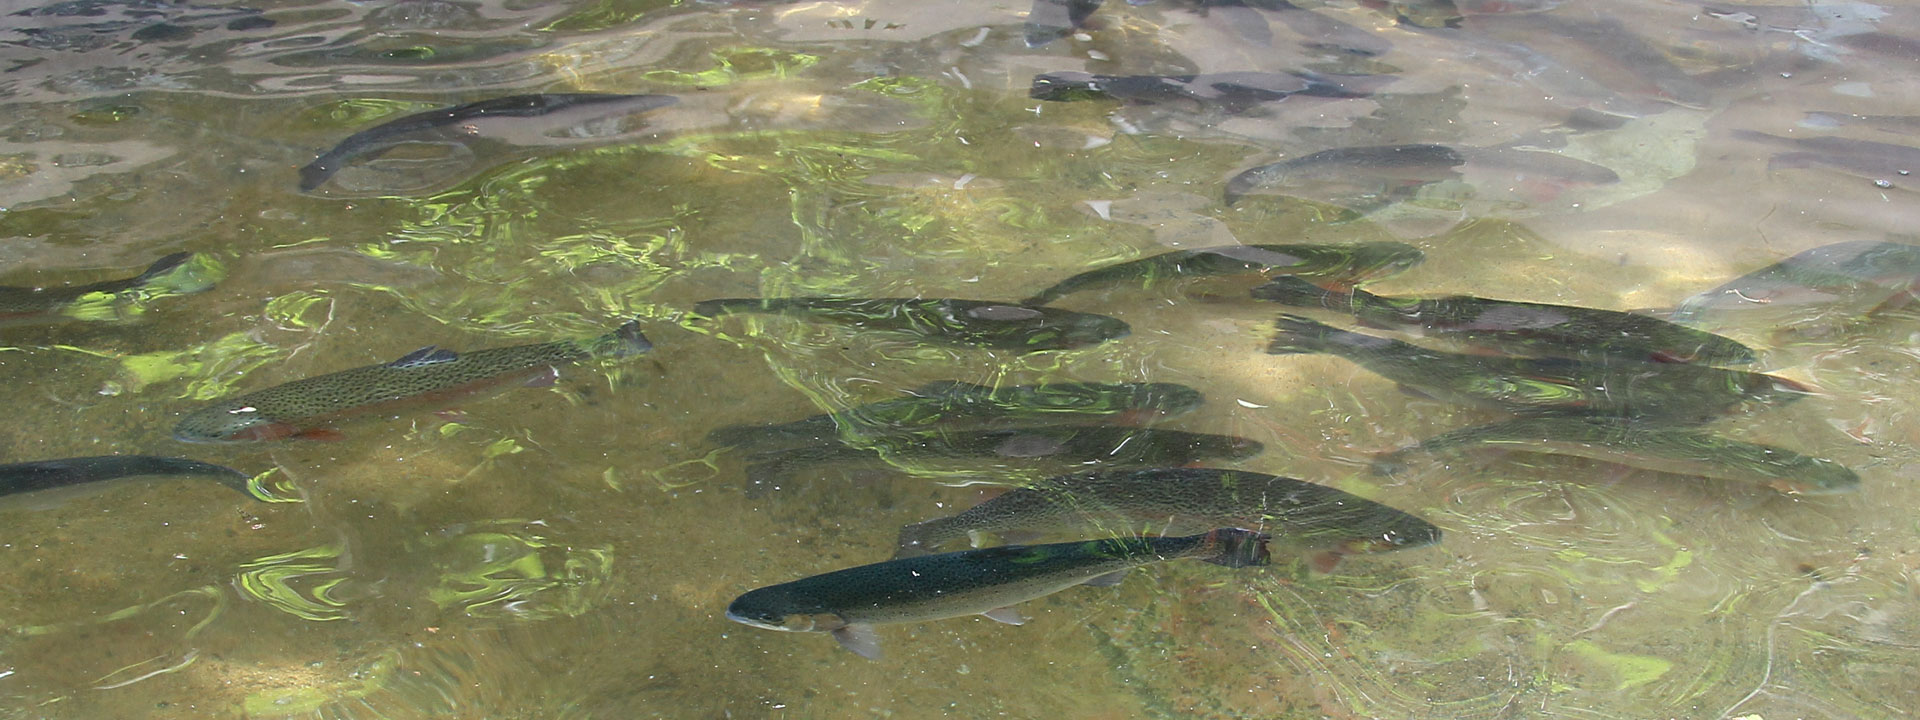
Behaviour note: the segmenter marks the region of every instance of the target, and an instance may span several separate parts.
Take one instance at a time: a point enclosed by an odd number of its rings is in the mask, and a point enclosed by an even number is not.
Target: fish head
[[[1767,485],[1780,492],[1790,494],[1816,495],[1845,493],[1857,490],[1861,480],[1854,471],[1839,463],[1822,458],[1809,458],[1809,463],[1792,477],[1775,479]]]
[[[175,426],[173,434],[177,441],[193,443],[227,443],[279,439],[296,435],[299,429],[276,420],[253,406],[241,404],[210,407],[189,414]]]
[[[847,624],[837,616],[829,613],[812,614],[792,611],[776,603],[768,602],[751,592],[735,600],[724,614],[730,620],[753,627],[784,632],[827,632]]]

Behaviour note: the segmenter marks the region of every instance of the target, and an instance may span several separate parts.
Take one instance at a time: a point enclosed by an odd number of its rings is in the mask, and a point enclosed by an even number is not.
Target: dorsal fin
[[[417,368],[449,362],[459,359],[457,353],[450,350],[440,349],[435,346],[425,346],[389,363],[389,367],[401,369]]]

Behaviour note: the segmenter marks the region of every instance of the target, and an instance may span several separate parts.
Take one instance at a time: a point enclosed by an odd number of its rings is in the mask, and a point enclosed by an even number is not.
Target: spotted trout
[[[1241,72],[1172,76],[1113,76],[1076,72],[1056,72],[1037,75],[1031,82],[1030,98],[1058,102],[1113,99],[1135,104],[1168,104],[1194,111],[1215,110],[1230,113],[1238,113],[1266,103],[1277,102],[1295,95],[1328,98],[1360,98],[1370,96],[1373,89],[1390,81],[1392,77],[1360,76],[1333,76],[1304,71],[1284,73]]]
[[[1068,278],[1020,302],[1028,307],[1048,304],[1068,294],[1089,288],[1135,282],[1149,288],[1162,281],[1253,272],[1268,275],[1294,276],[1346,286],[1399,274],[1423,261],[1425,255],[1416,247],[1396,242],[1371,242],[1348,245],[1253,245],[1216,247],[1171,252],[1100,267]]]
[[[863,329],[903,333],[943,344],[1012,350],[1022,352],[1071,349],[1090,346],[1128,335],[1131,328],[1123,321],[1106,316],[1001,302],[957,299],[792,297],[764,299],[712,299],[695,304],[694,313],[710,317],[735,313],[769,313]]]
[[[134,277],[66,287],[0,287],[0,327],[55,323],[88,317],[80,309],[87,301],[97,299],[111,304],[130,302],[143,295],[171,295],[197,293],[210,289],[213,285],[204,268],[193,262],[194,254],[182,252],[168,255],[155,262],[145,271]]]
[[[1374,471],[1389,475],[1406,469],[1413,457],[1424,454],[1455,455],[1478,449],[1506,450],[1579,457],[1673,474],[1698,476],[1759,484],[1787,494],[1828,494],[1854,491],[1861,481],[1856,473],[1840,463],[1776,447],[1665,427],[1642,427],[1626,421],[1596,418],[1524,418],[1465,428],[1436,436],[1417,444],[1377,456]]]
[[[900,532],[896,557],[924,554],[965,536],[978,544],[982,533],[1036,532],[1093,529],[1120,536],[1185,534],[1209,527],[1246,527],[1268,532],[1279,541],[1308,554],[1311,565],[1322,572],[1333,568],[1342,556],[1417,547],[1438,542],[1442,532],[1432,524],[1397,509],[1332,488],[1291,478],[1244,471],[1202,468],[1157,468],[1153,469],[1101,471],[1058,476],[1002,494],[959,514],[905,526]]]
[[[250,476],[232,468],[190,459],[144,455],[113,455],[47,460],[0,465],[0,496],[54,489],[129,477],[152,476],[209,476],[244,493]]]
[[[636,322],[629,322],[613,332],[597,338],[524,345],[459,353],[429,345],[391,362],[357,368],[299,380],[225,400],[190,412],[174,428],[174,438],[186,442],[236,442],[299,438],[328,440],[342,437],[335,426],[345,420],[367,416],[395,414],[410,409],[441,410],[460,402],[518,385],[549,385],[557,376],[557,367],[596,357],[627,357],[652,349]]]
[[[828,633],[849,650],[869,659],[879,659],[881,652],[874,625],[920,622],[979,614],[1005,624],[1022,625],[1026,620],[1013,606],[1079,585],[1114,586],[1134,567],[1189,557],[1232,568],[1269,565],[1268,536],[1248,530],[1227,528],[1187,537],[1130,537],[1028,546],[1006,546],[900,559],[846,569],[752,590],[733,600],[725,614],[730,620],[769,630]]]
[[[1745,364],[1755,359],[1751,349],[1731,339],[1644,315],[1576,306],[1491,299],[1460,295],[1426,298],[1378,296],[1356,288],[1342,294],[1296,278],[1280,277],[1252,290],[1253,298],[1302,307],[1320,307],[1353,315],[1364,326],[1406,330],[1456,340],[1469,345],[1517,355],[1563,357],[1580,359],[1702,363],[1710,365]]]
[[[1163,429],[1092,425],[1061,425],[978,431],[934,431],[863,438],[860,446],[835,442],[749,455],[748,490],[755,493],[776,490],[799,469],[819,464],[873,461],[877,459],[909,461],[942,460],[966,460],[970,469],[988,473],[998,468],[1059,467],[1058,473],[1077,467],[1145,467],[1185,465],[1211,459],[1230,460],[1248,458],[1263,451],[1262,443],[1246,438]]]
[[[546,131],[582,124],[593,120],[635,114],[673,105],[679,100],[670,95],[632,95],[593,93],[549,93],[502,97],[408,115],[352,134],[299,170],[299,189],[304,192],[314,191],[354,159],[373,159],[407,142],[417,142],[440,134],[455,142],[489,139],[527,144],[553,141],[543,137]]]
[[[1276,323],[1277,332],[1267,351],[1272,354],[1329,353],[1343,357],[1393,381],[1412,392],[1446,401],[1491,407],[1527,415],[1578,415],[1624,417],[1651,422],[1702,423],[1749,405],[1785,404],[1811,393],[1810,388],[1785,378],[1694,364],[1594,362],[1562,358],[1525,358],[1469,355],[1432,350],[1396,340],[1342,330],[1302,317],[1283,314]]]
[[[984,428],[1002,424],[1029,424],[1049,418],[1171,416],[1188,412],[1203,403],[1201,392],[1185,386],[1167,383],[1050,383],[1035,385],[986,386],[955,381],[939,381],[911,390],[906,397],[873,403],[781,424],[728,426],[714,430],[707,436],[711,443],[754,449],[765,449],[822,443],[840,437],[906,432],[931,429]]]

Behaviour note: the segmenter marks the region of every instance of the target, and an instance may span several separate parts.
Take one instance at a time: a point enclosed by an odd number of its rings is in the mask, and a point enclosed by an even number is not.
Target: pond
[[[1766,5],[1662,0],[1141,1],[305,0],[9,3],[0,27],[0,372],[17,419],[0,430],[4,463],[112,456],[186,458],[1,469],[0,718],[1897,718],[1920,712],[1920,452],[1920,314],[1910,305],[1920,261],[1920,7],[1904,0]],[[1225,516],[1149,503],[1117,523],[1097,491],[1045,493],[1062,479],[1206,480],[1253,509]],[[961,525],[907,553],[901,532],[990,501],[1049,496],[1063,526]],[[1277,510],[1303,496],[1399,526],[1330,519],[1331,542]],[[797,580],[884,562],[873,574],[831,576],[845,607],[808,606]],[[1536,331],[1583,307],[1602,330],[1552,342]],[[759,616],[748,592],[773,586],[798,614]],[[1645,346],[1641,327],[1679,333],[1684,348]]]

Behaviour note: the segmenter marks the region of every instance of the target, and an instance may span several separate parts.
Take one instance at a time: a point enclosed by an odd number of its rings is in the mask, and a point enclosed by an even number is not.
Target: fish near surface
[[[710,317],[736,313],[778,314],[805,320],[831,323],[862,329],[904,333],[943,344],[1011,350],[1023,352],[1073,349],[1095,345],[1130,334],[1127,323],[1107,316],[1001,302],[957,299],[792,297],[764,299],[712,299],[695,304],[694,313]]]
[[[1076,274],[1021,301],[1023,305],[1040,306],[1082,289],[1135,281],[1147,289],[1162,281],[1254,272],[1270,275],[1293,275],[1345,286],[1396,275],[1424,261],[1424,254],[1413,246],[1396,242],[1370,242],[1347,245],[1258,245],[1228,246],[1175,251],[1110,265]]]
[[[1920,147],[1828,136],[1804,138],[1790,138],[1745,130],[1734,130],[1732,136],[1739,139],[1792,146],[1799,150],[1777,155],[1769,161],[1768,170],[1784,168],[1830,167],[1874,181],[1882,187],[1903,187],[1910,190],[1916,189],[1910,178],[1920,171]]]
[[[1432,350],[1396,340],[1342,330],[1302,317],[1283,314],[1276,323],[1277,332],[1267,351],[1272,354],[1329,353],[1343,357],[1412,391],[1444,401],[1490,407],[1527,415],[1567,415],[1617,417],[1677,424],[1703,423],[1747,406],[1785,404],[1811,393],[1809,388],[1793,381],[1769,375],[1690,364],[1633,362],[1592,362],[1561,358],[1526,358],[1469,355]]]
[[[984,472],[1000,468],[1054,467],[1063,470],[1088,467],[1146,467],[1186,465],[1212,459],[1231,460],[1248,458],[1263,451],[1262,443],[1246,438],[1165,429],[1096,425],[1058,425],[975,431],[932,431],[861,438],[860,446],[834,442],[749,455],[747,477],[750,495],[775,490],[800,468],[827,463],[867,462],[877,459],[966,461],[970,468]]]
[[[1081,585],[1109,586],[1119,584],[1130,569],[1169,560],[1191,558],[1233,568],[1269,565],[1268,536],[1248,530],[1227,528],[1187,537],[1133,537],[1026,546],[1005,546],[891,560],[837,571],[749,591],[731,602],[725,614],[731,620],[767,630],[829,633],[846,649],[875,660],[881,653],[874,627],[882,624],[915,623],[978,614],[1007,624],[1020,625],[1026,621],[1012,606]]]
[[[1004,423],[1030,423],[1048,418],[1147,415],[1166,417],[1190,412],[1204,401],[1201,393],[1189,387],[1168,383],[1049,383],[1034,385],[986,386],[954,381],[939,381],[916,388],[907,397],[877,402],[787,423],[731,426],[712,430],[707,439],[716,444],[762,449],[819,444],[849,434],[857,436],[934,429],[968,429]]]
[[[169,254],[155,262],[145,271],[134,277],[66,287],[0,287],[0,327],[56,323],[77,318],[69,314],[85,301],[94,298],[115,302],[129,302],[142,295],[175,295],[202,292],[211,288],[214,284],[190,252]]]
[[[518,145],[538,145],[570,142],[549,133],[597,121],[633,115],[676,104],[679,99],[666,95],[632,95],[585,93],[552,93],[502,97],[408,115],[353,134],[299,170],[301,192],[313,192],[349,163],[361,159],[372,160],[406,143],[436,140],[464,144],[477,140],[490,140]]]
[[[1397,509],[1332,488],[1295,479],[1245,471],[1204,468],[1157,468],[1088,472],[1053,477],[1004,493],[959,514],[905,526],[899,533],[897,557],[933,552],[956,539],[987,533],[1061,531],[1084,528],[1123,536],[1184,534],[1208,527],[1246,527],[1269,533],[1290,548],[1310,553],[1316,569],[1330,570],[1342,555],[1419,547],[1440,541],[1441,531],[1432,524]]]
[[[174,438],[184,442],[242,442],[290,438],[335,439],[341,435],[334,425],[353,418],[394,413],[413,408],[440,410],[460,401],[519,385],[537,385],[551,382],[559,367],[595,357],[624,357],[646,352],[652,346],[632,321],[599,338],[503,347],[460,353],[428,346],[391,362],[302,379],[221,401],[188,413],[174,428]]]
[[[1251,291],[1254,298],[1300,307],[1319,307],[1352,314],[1362,325],[1411,331],[1458,340],[1469,345],[1517,355],[1559,357],[1596,361],[1606,359],[1645,362],[1697,362],[1709,365],[1746,364],[1756,359],[1751,349],[1731,339],[1644,315],[1576,306],[1491,299],[1460,295],[1428,298],[1378,296],[1357,288],[1345,293],[1328,290],[1296,278],[1279,277]]]
[[[49,490],[128,477],[151,476],[209,476],[244,493],[250,476],[232,468],[184,458],[143,455],[112,455],[47,460],[0,465],[0,496]]]
[[[1829,494],[1855,491],[1861,481],[1856,472],[1837,462],[1781,448],[1668,427],[1643,427],[1629,421],[1595,418],[1524,418],[1455,430],[1376,457],[1374,471],[1388,475],[1405,469],[1413,456],[1424,454],[1455,454],[1477,449],[1497,449],[1579,457],[1645,469],[1757,484],[1788,494]]]
[[[1851,241],[1812,248],[1685,300],[1669,318],[1674,322],[1695,323],[1719,313],[1813,316],[1839,312],[1860,313],[1910,302],[1920,281],[1920,246],[1882,241]]]
[[[1109,99],[1138,104],[1172,104],[1194,111],[1217,110],[1229,113],[1242,112],[1262,104],[1280,101],[1295,95],[1326,98],[1367,98],[1377,86],[1390,82],[1392,78],[1341,77],[1302,71],[1283,73],[1242,72],[1173,76],[1113,76],[1076,72],[1055,72],[1034,76],[1029,97],[1049,101],[1071,101]]]
[[[1328,187],[1353,191],[1335,200],[1362,205],[1379,205],[1406,195],[1419,186],[1461,178],[1458,168],[1467,160],[1459,151],[1445,146],[1428,144],[1336,148],[1244,170],[1229,179],[1226,185],[1225,202],[1231,206],[1249,194],[1273,194],[1266,191],[1291,189],[1303,191],[1309,186]]]

